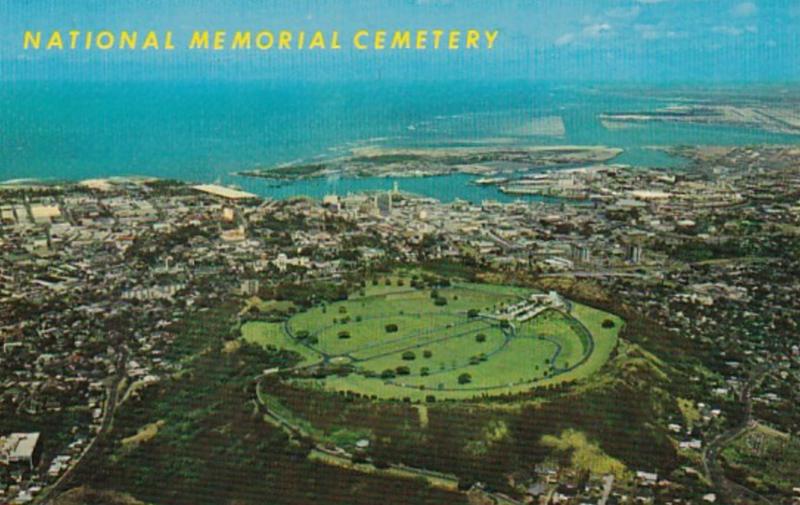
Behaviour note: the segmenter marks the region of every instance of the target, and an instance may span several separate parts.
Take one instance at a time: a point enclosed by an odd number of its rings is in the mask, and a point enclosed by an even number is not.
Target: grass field
[[[414,289],[392,280],[392,286],[381,283],[364,289],[363,294],[352,296],[348,300],[319,306],[297,314],[284,323],[251,322],[244,325],[242,331],[244,340],[297,352],[304,359],[299,366],[327,364],[350,365],[355,371],[345,376],[333,375],[317,380],[303,380],[308,386],[338,391],[352,391],[379,398],[442,399],[459,399],[524,391],[538,385],[582,378],[600,368],[613,350],[622,321],[611,314],[573,303],[560,310],[547,309],[529,321],[504,327],[493,315],[498,310],[526,299],[533,291],[517,287],[463,283],[437,289]],[[603,321],[614,322],[613,327],[604,327]]]

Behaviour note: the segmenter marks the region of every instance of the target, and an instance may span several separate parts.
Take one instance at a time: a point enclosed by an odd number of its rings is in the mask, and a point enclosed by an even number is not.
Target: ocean
[[[313,83],[211,81],[195,82],[5,82],[0,89],[0,181],[27,179],[50,181],[138,175],[230,184],[272,199],[303,195],[318,197],[328,194],[390,188],[394,180],[381,178],[304,180],[283,184],[237,176],[235,172],[299,161],[308,161],[340,156],[359,146],[465,146],[490,143],[537,145],[573,144],[619,146],[626,152],[614,161],[639,166],[673,166],[682,163],[651,147],[690,144],[739,145],[761,143],[797,143],[800,137],[730,127],[652,124],[629,128],[606,129],[598,119],[599,113],[652,110],[675,103],[680,94],[666,98],[663,89],[656,96],[630,89],[619,91],[609,87],[544,84],[525,82],[469,83],[458,82],[392,83],[381,82]],[[515,200],[494,188],[471,185],[472,176],[455,175],[420,179],[400,178],[401,189],[449,201],[457,197],[477,201],[484,199]]]

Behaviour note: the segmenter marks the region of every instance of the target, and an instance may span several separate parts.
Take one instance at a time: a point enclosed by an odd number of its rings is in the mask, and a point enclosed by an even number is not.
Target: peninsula
[[[310,163],[298,163],[240,172],[236,175],[282,180],[290,180],[331,176],[362,177],[425,177],[461,173],[492,177],[483,181],[523,175],[531,171],[546,168],[564,168],[573,166],[608,162],[622,153],[621,149],[602,146],[490,146],[486,147],[452,148],[379,148],[375,147],[355,149],[347,156],[326,161]]]

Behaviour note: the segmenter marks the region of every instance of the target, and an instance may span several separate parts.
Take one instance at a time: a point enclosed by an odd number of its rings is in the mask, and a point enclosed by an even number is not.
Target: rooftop
[[[36,432],[34,433],[13,433],[4,438],[0,438],[0,459],[9,462],[15,462],[27,460],[32,458],[39,441],[40,433]]]
[[[206,184],[204,185],[200,185],[192,186],[195,190],[224,198],[234,200],[249,199],[258,198],[257,195],[223,186],[212,184]]]

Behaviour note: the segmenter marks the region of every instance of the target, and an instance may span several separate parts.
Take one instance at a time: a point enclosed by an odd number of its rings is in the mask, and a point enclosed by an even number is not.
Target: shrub
[[[430,371],[428,367],[422,367],[420,370],[420,375],[424,377],[424,376],[428,376],[430,373]]]
[[[343,305],[338,308],[338,312],[341,314],[345,314],[347,311],[347,310],[346,306]]]
[[[423,353],[423,357],[426,358],[431,358],[433,354],[432,355],[432,351],[428,350],[424,350]]]
[[[302,340],[307,339],[310,335],[309,331],[307,330],[301,330],[296,333],[296,338]]]
[[[478,333],[475,338],[476,342],[481,343],[485,342],[487,338],[487,336],[483,333]]]
[[[429,403],[433,403],[437,400],[436,399],[434,395],[427,395],[426,398],[426,402]]]
[[[347,331],[341,331],[338,333],[338,337],[341,339],[347,339],[351,338],[351,336],[349,332]]]
[[[395,369],[397,375],[409,375],[410,373],[410,368],[406,366],[400,366]]]
[[[390,379],[395,377],[396,375],[395,371],[390,369],[387,369],[381,372],[381,378],[384,379]]]
[[[443,306],[447,304],[447,299],[443,297],[439,297],[435,299],[434,304],[437,306]]]
[[[398,331],[398,325],[393,323],[392,323],[385,325],[385,331],[388,333],[393,333]]]
[[[407,361],[411,361],[416,359],[416,356],[414,352],[410,351],[407,351],[402,354],[402,359]]]
[[[471,382],[471,375],[468,373],[464,373],[458,376],[458,383],[462,385],[467,384]]]
[[[469,309],[467,313],[468,318],[474,318],[478,317],[479,313],[479,310],[477,309]]]
[[[613,328],[615,325],[614,321],[613,321],[610,319],[605,319],[602,323],[602,327],[608,329]]]

